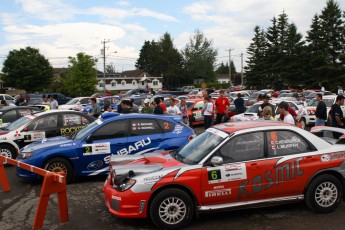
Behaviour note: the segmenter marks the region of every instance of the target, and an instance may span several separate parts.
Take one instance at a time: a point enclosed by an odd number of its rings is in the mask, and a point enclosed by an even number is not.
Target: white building
[[[143,70],[132,70],[130,71],[125,71],[121,73],[107,74],[103,75],[103,73],[99,72],[97,77],[98,83],[96,87],[97,90],[100,91],[104,90],[104,81],[105,83],[105,90],[116,91],[124,91],[134,89],[144,89],[149,88],[149,89],[153,88],[154,90],[158,90],[162,89],[163,77],[158,77],[152,76],[147,73]]]

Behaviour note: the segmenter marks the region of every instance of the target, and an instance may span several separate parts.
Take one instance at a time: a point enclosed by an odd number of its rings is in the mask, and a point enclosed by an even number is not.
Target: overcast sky
[[[241,69],[240,53],[244,53],[246,58],[246,49],[249,45],[253,36],[253,28],[257,25],[266,30],[271,24],[271,19],[285,11],[291,22],[295,23],[299,31],[305,36],[305,32],[309,30],[312,18],[316,14],[320,14],[322,9],[326,6],[326,0],[206,0],[202,1],[184,0],[136,0],[132,1],[94,0],[0,0],[0,72],[3,63],[10,50],[24,48],[28,46],[38,48],[54,67],[68,67],[68,56],[75,56],[79,52],[84,52],[97,58],[101,57],[102,41],[108,40],[106,54],[106,63],[114,65],[117,71],[129,70],[133,69],[140,50],[145,40],[158,40],[166,32],[170,33],[174,41],[175,46],[180,50],[186,45],[196,29],[200,29],[208,39],[213,40],[214,48],[218,49],[217,63],[227,62],[230,54],[227,50],[232,49],[232,58],[239,73]],[[345,11],[345,0],[338,0],[341,9]],[[103,70],[103,59],[98,60],[98,69]]]

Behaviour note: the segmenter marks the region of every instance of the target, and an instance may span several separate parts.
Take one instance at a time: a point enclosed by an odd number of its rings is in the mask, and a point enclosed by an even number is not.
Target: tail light
[[[195,135],[192,135],[188,136],[188,140],[190,141],[196,137],[196,133]]]

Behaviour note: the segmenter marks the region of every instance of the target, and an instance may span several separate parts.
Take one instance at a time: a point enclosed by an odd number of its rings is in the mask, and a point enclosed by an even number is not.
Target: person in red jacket
[[[218,98],[216,99],[215,103],[216,109],[215,107],[216,116],[216,120],[215,124],[218,124],[222,122],[222,119],[224,115],[228,110],[228,108],[230,105],[230,103],[227,97],[224,96],[224,90],[220,90],[220,93]]]

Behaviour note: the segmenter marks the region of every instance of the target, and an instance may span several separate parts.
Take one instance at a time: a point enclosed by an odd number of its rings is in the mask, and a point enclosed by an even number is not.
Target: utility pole
[[[103,84],[103,89],[105,95],[106,90],[105,83],[106,85],[105,76],[105,61],[106,63],[105,48],[106,48],[105,45],[107,43],[109,43],[109,40],[106,41],[105,39],[102,41],[101,42],[103,45],[103,49],[101,50],[101,54],[103,54],[103,79],[104,83]]]
[[[232,86],[231,75],[231,51],[234,49],[232,48],[231,48],[228,50],[225,51],[229,51],[229,78],[230,88]]]
[[[243,87],[243,53],[241,53],[241,91]]]

